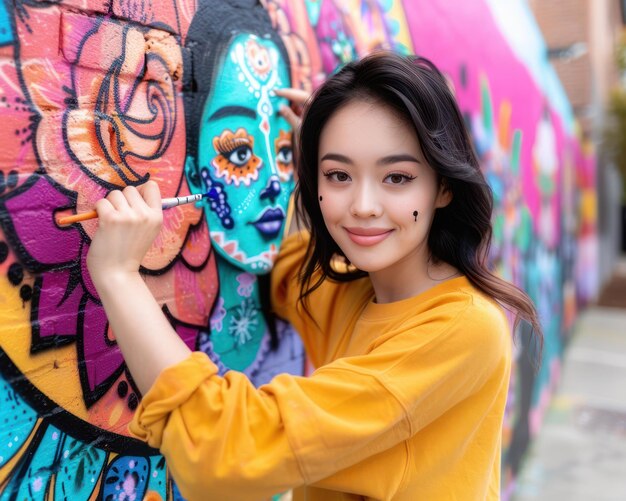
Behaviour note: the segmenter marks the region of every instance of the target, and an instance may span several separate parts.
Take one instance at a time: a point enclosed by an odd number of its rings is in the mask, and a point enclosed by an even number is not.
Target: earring
[[[416,222],[417,220],[417,218],[419,214],[417,210],[416,209],[413,213],[413,215],[415,219]]]
[[[319,200],[320,202],[324,199],[323,198],[322,196],[319,196]]]

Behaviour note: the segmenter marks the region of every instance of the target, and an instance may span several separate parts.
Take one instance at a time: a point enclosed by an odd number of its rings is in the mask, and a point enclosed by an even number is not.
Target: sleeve
[[[501,364],[502,344],[494,343],[494,337],[479,333],[475,336],[460,335],[458,328],[454,333],[444,332],[437,343],[441,349],[435,349],[433,342],[420,342],[420,332],[401,333],[366,355],[342,358],[320,368],[309,379],[283,374],[256,390],[242,373],[232,371],[220,378],[214,365],[203,353],[194,353],[186,360],[164,371],[143,399],[131,424],[131,431],[154,447],[160,448],[184,497],[191,500],[205,499],[208,493],[216,499],[258,500],[303,484],[317,483],[348,467],[358,463],[407,439],[485,384]]]
[[[323,363],[328,349],[329,334],[332,330],[331,321],[338,318],[345,318],[356,305],[361,304],[370,291],[368,287],[355,287],[355,282],[340,283],[327,279],[312,293],[306,299],[307,308],[305,309],[299,300],[300,290],[299,274],[306,252],[310,236],[306,230],[289,236],[282,242],[280,253],[272,270],[271,283],[271,297],[273,309],[277,315],[293,325],[303,340],[308,355],[316,368]]]
[[[195,352],[188,359],[164,371],[140,403],[130,427],[132,433],[161,451],[182,495],[191,501],[208,498],[257,501],[301,485],[313,483],[392,446],[408,437],[409,428],[402,405],[373,374],[366,371],[355,372],[348,366],[327,366],[309,378],[282,374],[257,390],[242,373],[230,371],[223,377],[218,376],[216,367],[204,353]]]

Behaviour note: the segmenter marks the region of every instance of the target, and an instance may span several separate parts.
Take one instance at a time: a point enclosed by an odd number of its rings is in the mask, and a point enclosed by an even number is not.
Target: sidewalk
[[[561,383],[538,435],[532,442],[512,501],[626,501],[626,307],[592,306],[585,310],[578,319],[574,336],[566,350]],[[622,262],[616,271],[616,277],[607,287],[600,299],[600,304],[626,304],[626,263]]]

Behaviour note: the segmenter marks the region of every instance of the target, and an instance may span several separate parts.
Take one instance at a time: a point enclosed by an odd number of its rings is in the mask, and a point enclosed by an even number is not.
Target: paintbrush
[[[162,209],[167,209],[181,205],[201,201],[206,194],[196,194],[187,196],[168,198],[162,199]],[[96,210],[86,212],[80,213],[74,215],[68,216],[57,217],[56,221],[59,226],[66,226],[78,222],[93,219],[99,217]]]

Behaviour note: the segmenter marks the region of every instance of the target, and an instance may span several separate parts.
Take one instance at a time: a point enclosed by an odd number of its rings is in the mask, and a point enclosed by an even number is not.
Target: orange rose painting
[[[2,424],[0,452],[0,486],[9,497],[87,499],[99,493],[105,499],[168,498],[176,488],[166,478],[164,460],[154,451],[128,436],[127,425],[141,397],[126,367],[86,268],[85,259],[97,222],[90,221],[61,228],[54,223],[56,214],[86,211],[111,190],[156,179],[165,198],[190,194],[183,172],[185,152],[184,117],[181,88],[182,66],[181,42],[195,9],[195,2],[160,3],[139,25],[131,20],[138,7],[127,1],[113,7],[128,20],[88,12],[105,12],[107,2],[83,1],[67,6],[33,2],[16,2],[13,12],[2,6],[0,17],[4,37],[0,67],[0,105],[3,109],[3,146],[0,158],[0,267],[2,274],[3,325],[11,325],[11,335],[0,336],[2,418],[16,421]],[[163,228],[141,266],[145,279],[182,339],[194,350],[200,330],[207,327],[219,284],[203,210],[191,204],[167,210]]]

